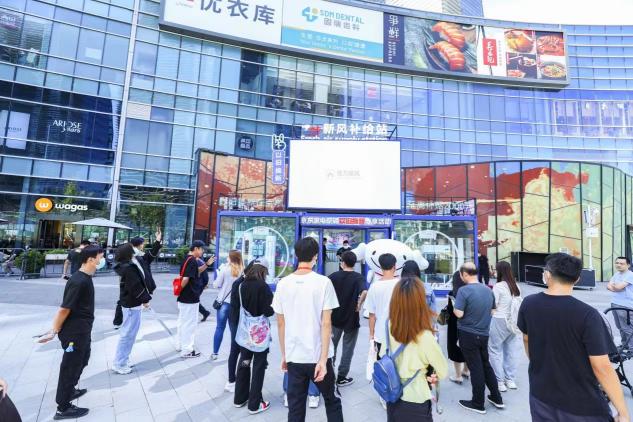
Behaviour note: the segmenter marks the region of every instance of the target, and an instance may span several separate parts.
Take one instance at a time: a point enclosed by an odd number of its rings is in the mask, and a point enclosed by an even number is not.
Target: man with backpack
[[[70,250],[65,261],[64,261],[62,278],[68,280],[74,273],[78,271],[82,264],[81,259],[81,251],[86,247],[91,245],[90,241],[83,239],[77,248]]]
[[[279,340],[282,357],[282,370],[288,372],[288,422],[304,422],[305,418],[309,381],[313,380],[324,398],[328,422],[343,421],[341,401],[335,391],[335,378],[332,360],[334,353],[331,341],[331,311],[339,306],[335,291],[330,280],[312,270],[318,259],[319,243],[311,237],[305,237],[295,243],[295,252],[298,262],[297,270],[292,274],[285,277],[278,283],[273,301],[273,308],[277,315]]]
[[[472,400],[460,400],[459,404],[463,407],[476,413],[485,414],[486,410],[484,404],[485,387],[487,386],[490,392],[487,398],[490,403],[497,408],[501,409],[505,407],[499,389],[495,373],[489,361],[488,345],[492,311],[495,307],[495,302],[493,294],[490,288],[478,282],[478,274],[476,266],[471,262],[465,262],[460,269],[460,276],[465,285],[458,290],[453,312],[458,319],[457,323],[459,344],[471,374]]]
[[[195,331],[198,321],[198,315],[200,296],[202,292],[202,283],[200,274],[205,271],[212,265],[215,259],[214,257],[209,258],[203,265],[198,266],[197,259],[202,257],[206,246],[203,241],[197,240],[191,244],[190,251],[181,267],[181,272],[180,291],[178,297],[178,339],[180,355],[184,358],[195,358],[200,356],[200,352],[196,351],[194,347],[195,335]]]

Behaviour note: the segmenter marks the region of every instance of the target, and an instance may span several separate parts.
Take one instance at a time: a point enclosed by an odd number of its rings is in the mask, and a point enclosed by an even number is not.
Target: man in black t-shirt
[[[94,320],[95,298],[92,277],[97,270],[105,265],[102,249],[96,246],[89,246],[82,249],[80,256],[82,265],[79,270],[72,275],[65,286],[62,304],[54,318],[50,332],[38,341],[42,343],[52,340],[58,334],[64,354],[61,362],[56,397],[57,411],[53,419],[74,419],[86,415],[89,410],[72,405],[71,402],[85,394],[88,390],[75,388],[83,370],[88,363],[90,356],[91,332]]]
[[[81,259],[81,251],[86,247],[90,245],[90,242],[87,240],[82,240],[78,248],[72,249],[70,250],[64,263],[62,277],[67,280],[70,276],[78,271],[82,264]]]
[[[562,253],[557,253],[547,256],[543,279],[548,288],[546,292],[530,295],[523,300],[518,317],[518,326],[523,333],[525,348],[529,358],[530,408],[533,421],[588,422],[611,421],[610,410],[602,392],[600,385],[618,412],[615,421],[620,422],[629,421],[629,415],[617,375],[612,367],[608,356],[612,343],[600,314],[596,309],[572,297],[572,290],[581,273],[582,263],[578,258]]]
[[[335,290],[340,306],[332,311],[332,336],[335,355],[333,359],[333,365],[336,361],[336,352],[340,340],[343,335],[343,347],[341,361],[338,367],[337,385],[342,387],[353,383],[353,378],[347,378],[349,372],[359,330],[359,312],[367,294],[365,279],[362,275],[354,271],[357,258],[353,252],[347,250],[341,254],[341,270],[333,273],[329,276]]]
[[[192,358],[199,357],[201,353],[194,349],[195,335],[195,331],[198,321],[198,313],[200,297],[203,288],[200,274],[205,271],[214,263],[214,257],[209,258],[203,265],[198,266],[197,259],[202,257],[206,246],[201,240],[194,241],[186,258],[181,267],[182,279],[182,288],[177,300],[179,313],[178,320],[178,340],[181,357],[186,358]]]

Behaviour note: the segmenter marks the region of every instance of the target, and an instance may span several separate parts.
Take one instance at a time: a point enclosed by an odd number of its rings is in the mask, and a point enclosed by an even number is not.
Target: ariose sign
[[[468,22],[466,18],[456,17],[443,20],[389,13],[365,7],[356,7],[332,1],[313,0],[162,0],[161,25],[181,30],[202,32],[216,37],[232,39],[242,43],[270,46],[279,50],[291,49],[320,56],[324,55],[430,75],[454,76],[476,80],[482,79],[534,85],[565,86],[569,83],[565,36],[563,32],[516,26],[494,27]]]

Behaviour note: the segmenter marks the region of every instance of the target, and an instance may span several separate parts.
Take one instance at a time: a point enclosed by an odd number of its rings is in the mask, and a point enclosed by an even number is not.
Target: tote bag
[[[263,352],[269,348],[271,340],[271,332],[270,322],[268,318],[264,316],[259,316],[253,317],[243,306],[241,291],[242,283],[238,288],[240,300],[240,312],[238,326],[235,339],[237,344],[253,352]]]

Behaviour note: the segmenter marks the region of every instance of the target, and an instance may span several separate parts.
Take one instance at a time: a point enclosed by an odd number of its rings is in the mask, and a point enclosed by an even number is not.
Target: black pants
[[[482,282],[482,277],[485,282],[486,285],[489,285],[490,277],[490,273],[488,272],[479,272],[478,275],[478,280],[481,284]]]
[[[229,317],[229,327],[231,335],[231,343],[230,352],[228,360],[228,381],[231,383],[236,382],[236,369],[238,361],[240,354],[240,347],[235,340],[237,328],[237,324],[231,322]]]
[[[530,395],[530,410],[533,422],[608,422],[613,421],[613,417],[607,414],[600,416],[588,416],[576,415],[560,410],[541,401],[532,395]],[[609,413],[608,406],[605,402],[605,411]]]
[[[487,386],[493,399],[500,404],[503,401],[499,392],[497,378],[492,367],[489,362],[488,347],[488,336],[483,336],[470,333],[458,329],[459,343],[466,362],[470,371],[472,391],[472,400],[473,404],[479,407],[484,407],[485,399],[485,387]]]
[[[254,411],[258,409],[263,400],[262,395],[262,391],[266,369],[268,364],[267,360],[268,350],[261,352],[253,352],[243,347],[240,347],[240,356],[237,368],[234,401],[235,404],[242,404],[248,400],[248,409]],[[251,376],[251,363],[252,365],[252,379]]]
[[[0,421],[5,422],[23,422],[14,404],[11,400],[8,395],[2,398],[2,394],[0,391]]]
[[[399,400],[395,403],[387,403],[387,410],[388,422],[401,422],[405,421],[428,422],[432,422],[432,407],[430,399],[423,403],[415,403]]]
[[[203,315],[208,315],[209,313],[209,312],[200,302],[199,305],[199,313]]]
[[[316,364],[302,364],[289,362],[287,365],[288,369],[288,387],[287,392],[289,409],[288,414],[288,422],[304,422],[306,413],[306,401],[308,394],[308,388],[310,380],[314,381],[314,373]],[[335,377],[334,370],[331,359],[328,359],[326,367],[328,372],[322,382],[314,382],[324,399],[327,417],[328,422],[334,422],[343,421],[342,405],[335,388]]]
[[[113,321],[113,325],[118,326],[122,325],[123,321],[123,315],[122,308],[120,304],[120,301],[117,301],[117,303],[115,311],[115,315]]]
[[[60,411],[64,411],[70,406],[71,398],[74,393],[75,387],[78,383],[83,370],[88,364],[91,351],[91,333],[85,333],[73,334],[60,332],[59,337],[62,347],[64,351],[61,363],[56,396],[56,402]]]

